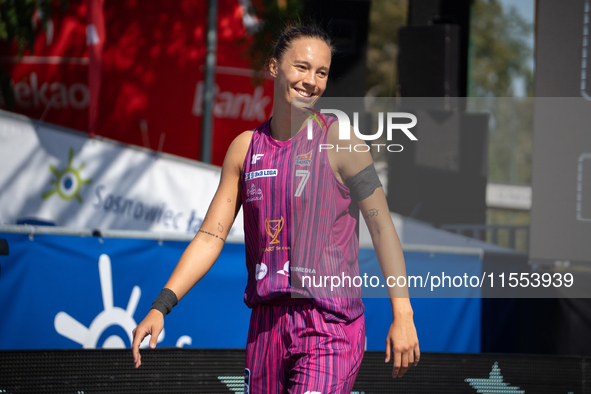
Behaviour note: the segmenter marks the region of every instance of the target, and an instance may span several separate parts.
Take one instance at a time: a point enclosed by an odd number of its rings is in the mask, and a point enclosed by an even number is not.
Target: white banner
[[[35,221],[61,226],[94,229],[141,230],[147,231],[196,233],[200,226],[219,183],[220,168],[165,154],[157,154],[152,151],[100,138],[90,139],[84,134],[39,122],[34,122],[24,117],[0,111],[0,224],[13,224]],[[243,236],[242,214],[240,213],[231,231],[230,236]]]

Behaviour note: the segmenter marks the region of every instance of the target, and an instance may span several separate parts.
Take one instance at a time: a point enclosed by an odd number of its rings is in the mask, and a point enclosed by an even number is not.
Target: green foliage
[[[476,97],[497,97],[491,100],[485,99],[473,100],[475,110],[484,110],[489,111],[493,119],[488,141],[488,181],[493,182],[527,184],[531,184],[531,167],[533,116],[533,70],[531,69],[533,50],[526,40],[533,34],[533,26],[522,19],[513,6],[505,10],[498,0],[474,0],[471,13],[469,96]],[[529,225],[529,212],[488,208],[487,213],[487,224]],[[514,98],[513,82],[518,79],[525,81],[525,98]],[[526,233],[519,231],[516,235],[516,249],[526,251],[527,240]],[[499,245],[508,246],[508,234],[499,234]]]
[[[52,7],[53,3],[57,3],[63,12],[68,4],[68,0],[0,0],[0,41],[9,44],[16,43],[19,57],[23,56],[26,49],[32,53],[34,50],[34,45],[37,33],[46,29],[47,23],[50,19]],[[14,95],[9,74],[4,70],[0,68],[0,98],[3,103],[9,110],[13,110],[14,99]],[[37,12],[38,21],[34,22],[34,17]]]
[[[533,32],[533,27],[520,16],[514,7],[510,7],[508,11],[503,10],[501,3],[496,0],[474,0],[472,8],[470,40],[471,58],[469,82],[469,96],[479,96],[510,97],[514,96],[512,85],[514,78],[523,78],[526,84],[527,96],[533,96],[533,72],[529,65],[529,60],[532,55],[532,49],[527,42],[527,37]]]
[[[253,8],[247,11],[256,16],[260,21],[256,31],[252,32],[252,42],[247,51],[247,55],[250,60],[250,68],[261,71],[265,68],[274,48],[274,43],[278,38],[287,25],[300,23],[300,17],[303,13],[305,2],[302,0],[262,0],[260,8]]]
[[[531,184],[532,131],[533,127],[533,109],[534,105],[533,98],[497,98],[488,106],[481,108],[490,112],[494,119],[492,128],[489,133],[488,144],[488,180],[492,182],[505,182],[521,184]]]
[[[26,49],[33,51],[36,35],[39,31],[44,30],[50,18],[52,1],[46,0],[0,0],[0,41],[11,43],[16,42],[20,57]],[[67,0],[58,0],[62,9],[67,8]],[[40,18],[37,26],[33,21],[33,17],[37,11]]]
[[[527,184],[531,182],[531,146],[533,123],[533,99],[501,98],[514,96],[513,83],[517,78],[525,81],[527,97],[533,96],[533,72],[530,65],[533,52],[526,39],[533,33],[533,26],[525,21],[514,8],[504,9],[498,0],[474,0],[471,17],[469,95],[473,97],[498,97],[492,101],[473,101],[482,104],[475,110],[488,110],[494,118],[494,126],[490,131],[488,143],[488,181]]]
[[[374,96],[388,97],[395,96],[397,89],[397,68],[398,46],[398,33],[400,28],[406,24],[408,9],[408,0],[395,0],[389,1],[379,0],[375,0],[371,2],[370,17],[370,29],[368,37],[367,62],[367,83],[369,95]]]

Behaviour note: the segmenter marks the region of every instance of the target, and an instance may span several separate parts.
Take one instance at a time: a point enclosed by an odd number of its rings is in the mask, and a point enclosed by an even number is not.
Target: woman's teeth
[[[295,89],[298,94],[304,97],[310,97],[312,94],[308,92],[298,89]]]

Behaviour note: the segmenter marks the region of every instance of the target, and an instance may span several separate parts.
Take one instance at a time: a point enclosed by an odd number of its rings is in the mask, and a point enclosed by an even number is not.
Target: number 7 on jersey
[[[310,171],[308,170],[296,170],[296,177],[300,177],[302,178],[299,183],[295,193],[294,196],[297,197],[301,196],[301,195],[306,184],[310,176]]]

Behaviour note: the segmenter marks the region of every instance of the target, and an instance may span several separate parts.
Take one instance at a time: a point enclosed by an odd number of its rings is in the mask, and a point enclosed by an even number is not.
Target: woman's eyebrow
[[[294,60],[293,63],[296,64],[304,64],[308,66],[312,65],[307,61],[305,60]],[[322,66],[318,68],[320,69],[324,69],[328,70],[330,68],[326,66]]]

